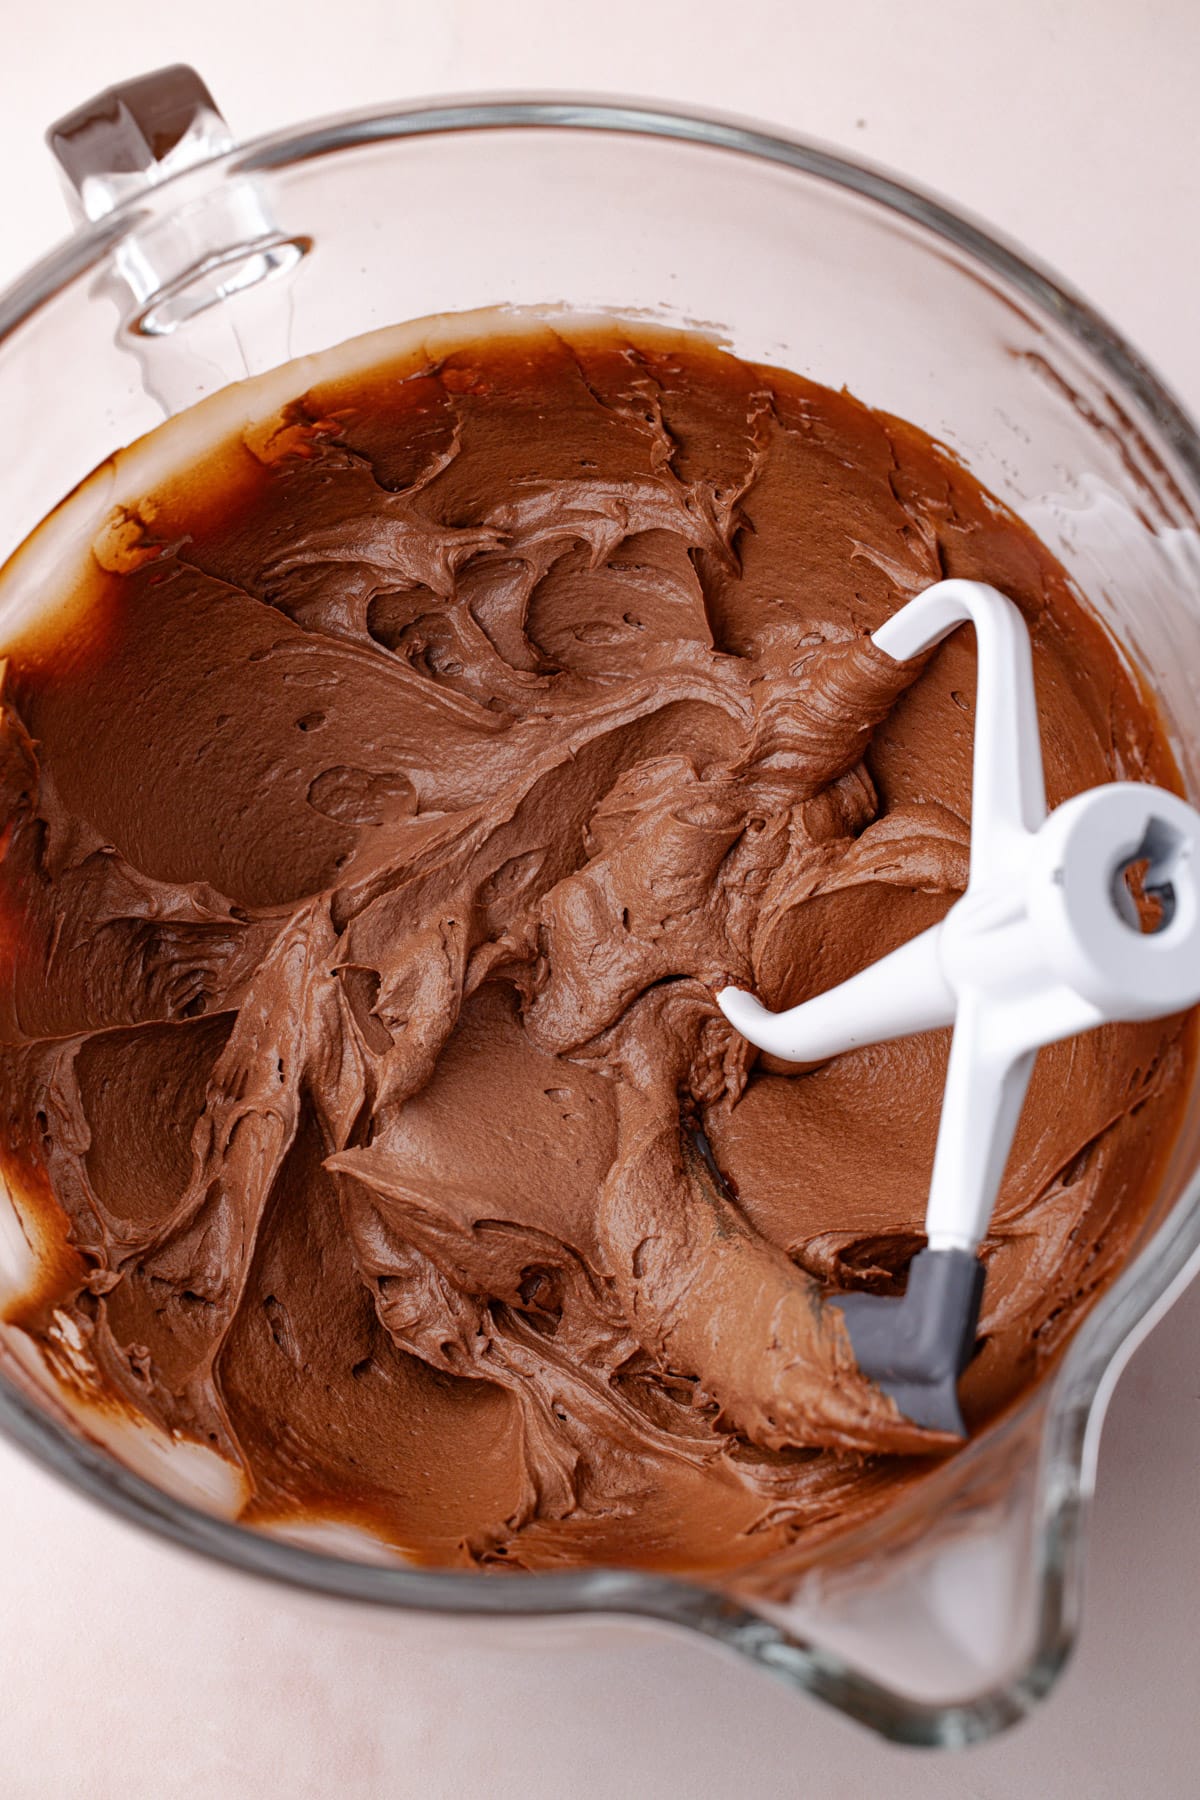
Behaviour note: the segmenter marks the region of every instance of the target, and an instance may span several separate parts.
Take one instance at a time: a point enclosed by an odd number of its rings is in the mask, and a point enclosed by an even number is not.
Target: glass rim
[[[728,1593],[686,1578],[617,1568],[503,1574],[390,1566],[338,1556],[223,1519],[165,1492],[47,1413],[0,1370],[0,1432],[41,1465],[108,1510],[177,1544],[247,1573],[341,1599],[448,1615],[498,1618],[625,1616],[682,1628],[712,1638],[896,1742],[954,1746],[985,1739],[1024,1716],[1052,1685],[1074,1642],[1081,1570],[1081,1532],[1104,1408],[1125,1360],[1200,1267],[1200,1178],[1198,1172],[1142,1249],[1081,1322],[1055,1369],[984,1435],[989,1439],[1045,1408],[1033,1574],[1039,1597],[1034,1650],[1014,1678],[953,1704],[915,1700],[858,1671],[839,1656],[807,1642]],[[348,113],[257,138],[147,188],[95,224],[82,226],[0,294],[0,346],[60,291],[101,262],[119,241],[197,181],[273,171],[356,148],[416,137],[526,129],[616,133],[729,152],[823,181],[915,224],[1009,288],[1092,357],[1166,442],[1194,509],[1200,514],[1200,431],[1167,384],[1107,319],[1050,269],[962,211],[920,187],[816,142],[722,113],[697,114],[653,101],[578,94],[492,94],[441,98]]]

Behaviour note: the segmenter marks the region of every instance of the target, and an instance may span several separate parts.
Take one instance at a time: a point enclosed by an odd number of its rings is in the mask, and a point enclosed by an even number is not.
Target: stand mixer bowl
[[[638,103],[559,99],[449,101],[347,116],[238,147],[196,76],[176,68],[127,84],[62,121],[50,135],[84,224],[0,299],[0,402],[14,444],[0,505],[0,560],[8,556],[71,488],[116,449],[232,383],[395,322],[480,307],[556,305],[716,329],[740,357],[783,365],[913,422],[938,438],[1047,543],[1158,700],[1190,800],[1200,800],[1200,682],[1177,649],[1200,621],[1200,437],[1178,404],[1115,331],[1051,276],[943,205],[851,160],[732,121],[693,118]],[[461,1620],[619,1615],[697,1632],[898,1741],[951,1745],[985,1737],[1021,1717],[1052,1684],[1077,1632],[1085,1525],[1105,1404],[1130,1351],[1200,1267],[1200,1108],[1192,1104],[1127,1269],[1093,1306],[1040,1386],[886,1514],[833,1544],[779,1601],[621,1569],[503,1576],[411,1569],[317,1535],[307,1543],[234,1524],[204,1469],[101,1434],[59,1395],[15,1328],[0,1327],[0,1430],[81,1491],[143,1526],[240,1569],[321,1592]],[[0,1193],[0,1299],[22,1281],[19,1229]]]

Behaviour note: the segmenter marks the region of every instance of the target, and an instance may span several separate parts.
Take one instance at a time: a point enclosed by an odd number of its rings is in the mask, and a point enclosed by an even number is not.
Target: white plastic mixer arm
[[[754,996],[736,988],[724,988],[717,998],[730,1024],[761,1049],[792,1063],[815,1063],[865,1044],[877,1043],[950,1024],[956,1014],[957,996],[943,975],[939,948],[942,926],[938,924],[915,937],[833,989],[787,1011],[775,1013],[764,1007]]]
[[[873,635],[877,647],[900,661],[922,654],[968,620],[975,626],[978,654],[969,887],[943,921],[828,992],[776,1015],[741,990],[726,988],[716,997],[727,1018],[751,1043],[788,1061],[813,1062],[868,1044],[955,1023],[926,1221],[930,1249],[975,1250],[987,1228],[1038,1047],[1113,1020],[1162,1016],[1200,1001],[1199,815],[1177,796],[1147,785],[1120,782],[1086,791],[1047,816],[1029,636],[1020,612],[1003,594],[982,584],[953,580],[936,584],[903,608]],[[1144,890],[1159,901],[1157,928],[1144,931],[1123,877],[1133,862],[1145,863]]]
[[[1046,801],[1030,642],[1020,611],[995,588],[965,580],[946,580],[931,587],[901,609],[872,636],[876,647],[900,661],[915,657],[939,643],[967,621],[975,627],[977,647],[977,681],[973,767],[971,879],[1005,876],[1004,858],[1046,820]]]

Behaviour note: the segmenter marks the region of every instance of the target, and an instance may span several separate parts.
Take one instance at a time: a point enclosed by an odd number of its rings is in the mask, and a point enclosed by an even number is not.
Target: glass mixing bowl
[[[484,306],[560,304],[715,327],[741,356],[780,363],[917,423],[945,443],[1049,544],[1160,701],[1190,798],[1200,801],[1200,657],[1189,655],[1200,616],[1200,440],[1176,401],[1118,334],[1057,280],[940,203],[829,151],[734,122],[585,99],[448,101],[344,117],[238,147],[197,77],[175,68],[108,92],[50,133],[81,223],[75,235],[0,298],[0,410],[10,447],[0,499],[0,559],[109,452],[235,380],[399,320]],[[1104,1407],[1125,1358],[1194,1272],[1200,1258],[1200,1108],[1193,1105],[1130,1265],[1094,1306],[1041,1386],[889,1512],[807,1568],[784,1603],[623,1570],[507,1576],[422,1571],[379,1561],[332,1537],[297,1543],[232,1523],[211,1483],[184,1458],[158,1456],[73,1414],[15,1330],[0,1332],[0,1429],[70,1483],[131,1520],[242,1570],[389,1607],[470,1617],[625,1615],[698,1632],[897,1740],[949,1744],[984,1737],[1019,1717],[1050,1687],[1077,1632],[1084,1528]],[[0,1250],[10,1286],[21,1278],[20,1235],[0,1204]]]

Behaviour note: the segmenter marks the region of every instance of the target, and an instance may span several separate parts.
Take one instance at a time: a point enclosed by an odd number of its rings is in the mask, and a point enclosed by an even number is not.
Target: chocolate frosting
[[[97,1391],[170,1431],[212,1446],[244,1473],[247,1519],[355,1519],[421,1562],[535,1567],[603,1560],[706,1572],[759,1570],[863,1519],[946,1452],[857,1372],[830,1290],[895,1287],[919,1239],[945,1066],[946,1033],[865,1049],[799,1073],[756,1056],[719,1016],[713,991],[735,981],[780,1007],[828,987],[941,916],[966,882],[974,673],[969,632],[920,662],[897,666],[866,635],[910,595],[944,574],[986,578],[1014,597],[1031,625],[1051,802],[1110,776],[1176,782],[1157,721],[1048,552],[937,445],[848,398],[675,334],[525,323],[429,359],[384,357],[358,376],[327,380],[109,521],[66,630],[11,643],[3,691],[0,1048],[7,1167],[25,1208],[57,1219],[58,1260],[19,1316],[53,1358],[70,1338]],[[1178,1021],[1106,1028],[1041,1055],[988,1243],[982,1345],[962,1389],[975,1428],[1029,1386],[1129,1249],[1172,1134],[1187,1048]]]

